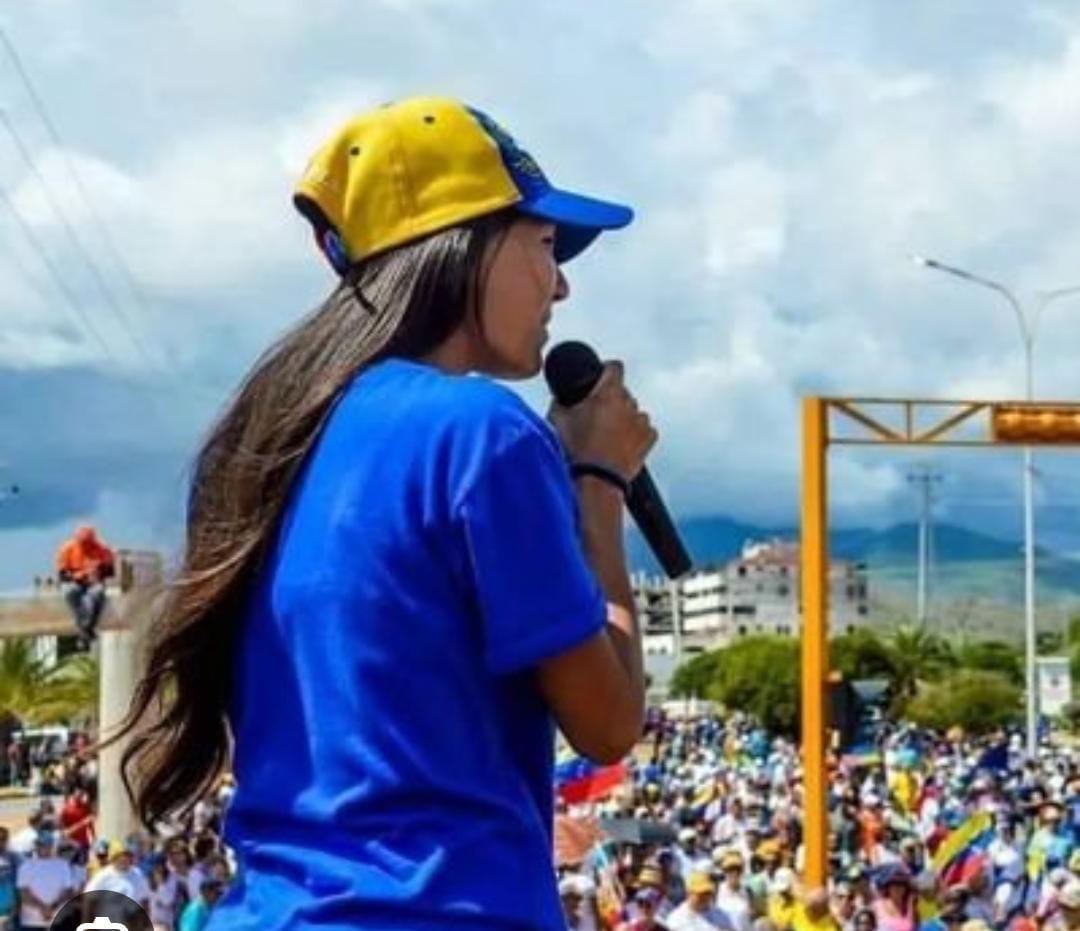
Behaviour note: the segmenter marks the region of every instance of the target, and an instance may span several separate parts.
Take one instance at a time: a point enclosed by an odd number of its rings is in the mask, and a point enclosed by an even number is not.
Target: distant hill
[[[932,539],[932,585],[938,597],[978,597],[1013,602],[1022,599],[1023,550],[1021,542],[1005,540],[962,526],[941,522],[934,524]],[[829,533],[832,557],[867,562],[872,589],[909,590],[916,582],[918,526],[912,523],[902,523],[882,528],[838,528]],[[717,566],[739,555],[746,540],[797,539],[798,529],[762,527],[720,515],[689,518],[680,522],[680,530],[697,567]],[[1037,551],[1037,579],[1041,593],[1059,595],[1080,595],[1080,562],[1041,548]],[[631,567],[657,575],[659,569],[635,528],[628,537],[628,551]]]
[[[772,528],[744,523],[722,515],[689,518],[680,522],[680,532],[697,565],[704,566],[722,563],[739,555],[747,540],[797,539],[798,530],[792,527]],[[910,523],[902,523],[880,529],[866,528],[835,528],[830,534],[830,548],[833,557],[860,560],[883,565],[912,562],[917,558],[918,525]],[[938,523],[933,528],[933,558],[938,563],[1019,559],[1022,555],[1021,543],[1006,541],[957,525]],[[631,563],[637,570],[656,571],[656,565],[636,529],[631,531],[628,543]]]
[[[745,541],[777,536],[793,538],[793,532],[768,530],[761,527],[740,522],[724,516],[692,517],[679,522],[679,530],[696,567],[714,566],[725,562],[740,554]],[[630,565],[636,570],[658,573],[659,568],[636,528],[632,528],[627,540]]]
[[[917,559],[919,527],[913,523],[901,523],[882,529],[843,529],[834,531],[830,537],[830,546],[833,554],[839,558],[858,559],[874,564],[891,564],[913,562]],[[932,557],[937,564],[959,562],[1018,559],[1022,557],[1021,543],[1006,541],[960,526],[943,523],[935,523],[932,535]],[[794,537],[798,532],[790,531]]]

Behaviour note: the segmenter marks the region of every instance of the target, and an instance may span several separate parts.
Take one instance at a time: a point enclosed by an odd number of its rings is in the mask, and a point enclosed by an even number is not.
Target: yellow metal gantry
[[[960,447],[1019,446],[1080,446],[1080,402],[955,401],[875,398],[804,397],[802,407],[801,551],[802,640],[802,736],[804,767],[804,802],[805,882],[810,888],[825,884],[828,874],[828,849],[826,743],[827,730],[826,683],[829,676],[827,578],[829,560],[827,506],[828,477],[827,458],[829,446],[916,446],[927,445]]]

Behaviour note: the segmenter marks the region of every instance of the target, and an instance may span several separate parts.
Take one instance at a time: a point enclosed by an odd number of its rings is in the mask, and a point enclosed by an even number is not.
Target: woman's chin
[[[507,380],[525,380],[530,379],[536,376],[541,372],[543,365],[543,357],[538,353],[535,359],[526,364],[520,364],[508,369],[501,377]]]

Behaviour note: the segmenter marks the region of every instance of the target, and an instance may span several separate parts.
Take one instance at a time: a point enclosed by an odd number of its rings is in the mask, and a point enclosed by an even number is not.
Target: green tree
[[[35,712],[39,721],[59,721],[80,726],[86,726],[98,718],[99,705],[100,665],[95,657],[85,654],[78,654],[67,658],[47,674],[45,691]]]
[[[1062,633],[1057,631],[1039,631],[1036,636],[1036,649],[1039,654],[1057,654],[1064,648],[1064,639]]]
[[[711,696],[726,707],[752,713],[767,729],[786,734],[794,734],[797,728],[800,673],[800,641],[793,638],[769,636],[753,636],[741,639],[723,651],[719,667],[719,676]]]
[[[1077,688],[1077,684],[1080,683],[1080,644],[1074,644],[1070,649],[1070,670],[1074,693]]]
[[[1080,732],[1080,702],[1073,700],[1066,704],[1062,711],[1062,717],[1068,724],[1073,735]]]
[[[679,666],[673,674],[670,686],[671,694],[675,697],[690,697],[705,698],[711,689],[717,674],[717,666],[720,661],[720,651],[716,650],[699,654]]]
[[[949,643],[943,638],[911,625],[904,625],[894,631],[890,639],[890,651],[893,664],[892,691],[897,701],[902,704],[916,695],[920,683],[938,681],[950,670],[956,668],[956,658]]]
[[[45,665],[34,655],[32,640],[8,638],[0,642],[0,715],[14,717],[21,721],[30,720],[41,698],[47,671]]]
[[[0,642],[0,718],[15,718],[24,724],[81,723],[93,719],[97,713],[98,683],[98,665],[96,660],[84,654],[71,657],[51,669],[35,656],[32,641],[28,639],[8,638]]]
[[[944,730],[958,725],[971,734],[984,734],[1021,718],[1021,689],[1001,673],[978,670],[959,670],[938,682],[922,685],[917,695],[908,703],[905,716],[918,725]]]
[[[957,661],[961,668],[995,672],[1002,674],[1015,685],[1022,686],[1024,681],[1023,665],[1020,652],[1008,644],[998,641],[985,641],[963,645],[957,652]]]
[[[725,648],[699,655],[680,667],[673,676],[672,691],[677,696],[697,696],[715,701],[729,709],[747,712],[757,717],[765,727],[792,735],[797,726],[798,688],[800,672],[800,644],[797,639],[773,636],[751,636],[742,638]]]
[[[893,679],[896,671],[892,650],[889,645],[873,632],[864,628],[860,628],[850,633],[836,637],[830,643],[830,663],[832,669],[841,672],[846,680],[865,679]]]
[[[892,713],[944,728],[956,723],[976,732],[1012,718],[1018,705],[1023,673],[1018,652],[1006,644],[994,641],[970,644],[955,651],[946,639],[909,626],[901,627],[886,640],[866,629],[837,637],[830,642],[830,665],[847,679],[887,679],[894,698]],[[677,669],[672,680],[672,694],[682,697],[697,696],[715,701],[729,709],[752,713],[767,727],[789,735],[797,731],[801,661],[799,639],[751,635],[726,647],[696,656]]]

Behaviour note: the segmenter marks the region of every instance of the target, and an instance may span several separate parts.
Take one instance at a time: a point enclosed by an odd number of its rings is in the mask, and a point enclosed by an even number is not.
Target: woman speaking
[[[148,666],[120,735],[131,735],[123,771],[140,816],[148,824],[193,802],[231,760],[238,785],[224,828],[240,865],[239,879],[211,916],[209,931],[392,929],[563,929],[551,855],[553,723],[582,754],[607,762],[624,756],[639,735],[644,701],[641,648],[622,544],[623,481],[637,474],[657,434],[623,385],[621,365],[611,363],[586,401],[541,418],[494,379],[527,379],[538,373],[553,307],[569,295],[561,268],[601,232],[628,224],[631,210],[553,188],[532,158],[488,117],[453,100],[423,97],[381,107],[344,125],[314,155],[294,197],[340,280],[325,302],[266,352],[231,400],[197,458],[190,493],[185,557],[153,631]]]

